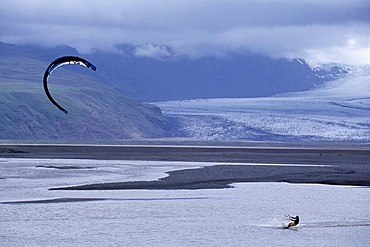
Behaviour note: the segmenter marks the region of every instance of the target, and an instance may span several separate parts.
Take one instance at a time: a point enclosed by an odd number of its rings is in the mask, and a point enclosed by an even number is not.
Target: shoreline
[[[232,183],[249,182],[273,182],[306,183],[341,185],[370,186],[370,149],[351,147],[346,148],[314,147],[272,147],[260,146],[256,147],[248,146],[197,146],[157,145],[37,145],[23,144],[25,145],[0,145],[0,158],[32,158],[55,159],[87,159],[110,160],[167,161],[212,162],[218,164],[195,169],[167,171],[168,176],[158,180],[146,181],[117,182],[97,184],[90,184],[59,188],[49,188],[53,190],[129,190],[138,189],[161,190],[230,188]],[[283,166],[268,166],[259,164],[286,164]],[[250,163],[256,165],[246,165]]]
[[[370,173],[362,174],[358,173],[353,169],[346,169],[335,167],[326,166],[322,167],[316,166],[287,166],[243,165],[215,165],[192,169],[176,170],[167,172],[168,176],[157,180],[147,181],[135,181],[89,184],[74,186],[50,188],[49,190],[143,190],[178,190],[185,189],[189,190],[204,189],[216,189],[233,188],[233,183],[264,182],[281,182],[303,184],[347,185],[348,186],[361,186],[370,187]]]

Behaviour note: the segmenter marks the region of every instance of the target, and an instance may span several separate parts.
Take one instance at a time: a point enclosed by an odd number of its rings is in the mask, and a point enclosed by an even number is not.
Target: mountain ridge
[[[283,93],[310,90],[328,81],[335,80],[344,76],[349,72],[344,68],[336,67],[319,67],[313,68],[302,59],[292,59],[284,58],[276,59],[260,54],[249,52],[238,52],[230,53],[220,57],[208,56],[193,58],[175,54],[170,47],[157,46],[161,53],[150,52],[144,53],[141,49],[139,55],[137,50],[143,46],[122,45],[117,48],[119,52],[113,53],[97,51],[86,56],[92,60],[96,60],[103,73],[114,85],[140,100],[147,101],[156,101],[179,100],[203,98],[226,98],[263,97]]]
[[[154,56],[142,50],[138,54],[135,46],[121,46],[121,53],[98,52],[82,55],[99,68],[97,72],[93,72],[80,66],[64,66],[53,73],[49,81],[49,88],[55,100],[69,111],[68,115],[63,114],[48,101],[42,88],[42,76],[48,64],[56,58],[63,55],[79,55],[76,49],[66,46],[44,48],[37,46],[17,46],[0,42],[0,84],[2,89],[0,93],[0,111],[2,115],[0,122],[0,139],[39,140],[94,140],[137,139],[171,137],[188,137],[193,138],[198,135],[183,136],[183,116],[178,117],[168,108],[177,109],[162,103],[156,104],[164,108],[165,114],[156,105],[139,102],[160,100],[162,102],[172,98],[188,100],[195,98],[220,98],[224,95],[234,98],[259,97],[266,95],[282,95],[321,87],[329,81],[336,82],[354,71],[336,65],[330,65],[312,68],[303,59],[273,59],[257,54],[230,54],[225,57],[213,57],[193,58],[177,56],[170,48],[162,47],[161,53]],[[237,129],[242,125],[237,125],[231,139],[247,139],[249,128],[244,134]],[[220,116],[212,115],[201,120],[211,122]],[[258,135],[268,139],[268,134],[256,130]],[[222,120],[220,124],[225,124],[226,130],[231,122]],[[242,83],[248,77],[253,84]],[[202,127],[197,125],[198,130],[202,131]],[[280,140],[286,138],[282,134]],[[216,128],[220,126],[209,124]],[[195,122],[200,121],[194,117]],[[264,108],[265,114],[269,113]]]
[[[55,71],[49,79],[49,89],[56,100],[69,111],[67,115],[58,110],[47,98],[42,88],[42,78],[44,71],[49,63],[47,51],[43,54],[32,51],[26,52],[16,47],[1,44],[0,71],[0,110],[1,114],[0,123],[0,139],[9,139],[30,140],[34,139],[47,140],[83,140],[88,139],[92,140],[105,139],[134,139],[151,138],[167,136],[170,127],[167,119],[163,117],[159,108],[153,105],[141,103],[128,97],[118,89],[111,86],[108,82],[104,81],[99,73],[91,72],[80,66],[65,66]]]

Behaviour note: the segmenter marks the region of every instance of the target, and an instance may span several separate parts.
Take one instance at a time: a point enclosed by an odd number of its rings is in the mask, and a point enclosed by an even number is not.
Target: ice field
[[[191,190],[68,191],[49,191],[50,187],[89,183],[140,180],[150,180],[165,176],[165,171],[214,165],[214,163],[145,161],[129,161],[41,159],[0,159],[0,246],[7,246],[287,246],[364,246],[370,242],[370,188],[360,187],[274,183],[247,183],[237,184],[231,189]],[[285,230],[282,226],[284,214],[300,215],[301,223],[295,228]]]
[[[281,95],[273,97],[229,99],[205,99],[178,101],[156,102],[164,114],[174,118],[178,123],[180,130],[176,135],[195,139],[212,140],[230,140],[241,139],[261,141],[364,141],[370,140],[370,76],[349,77],[349,78],[333,82],[315,90],[304,92]]]

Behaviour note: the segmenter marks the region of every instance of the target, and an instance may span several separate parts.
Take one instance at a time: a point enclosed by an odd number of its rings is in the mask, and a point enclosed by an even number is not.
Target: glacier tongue
[[[310,91],[280,95],[274,97],[252,98],[237,98],[203,99],[183,101],[171,101],[154,103],[160,107],[165,115],[175,118],[178,122],[179,126],[178,136],[206,140],[238,140],[285,141],[323,140],[330,141],[370,141],[370,76],[352,76],[328,84],[318,89]]]

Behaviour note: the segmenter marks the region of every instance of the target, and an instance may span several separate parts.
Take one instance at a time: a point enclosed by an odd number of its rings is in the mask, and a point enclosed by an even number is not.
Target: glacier
[[[327,83],[311,91],[283,94],[271,97],[249,98],[222,98],[187,100],[181,100],[161,102],[155,102],[166,116],[174,119],[178,126],[178,131],[173,135],[181,137],[204,140],[240,140],[263,141],[287,141],[291,142],[300,141],[370,141],[370,70],[363,70],[359,72],[353,71],[351,75],[341,79]]]

